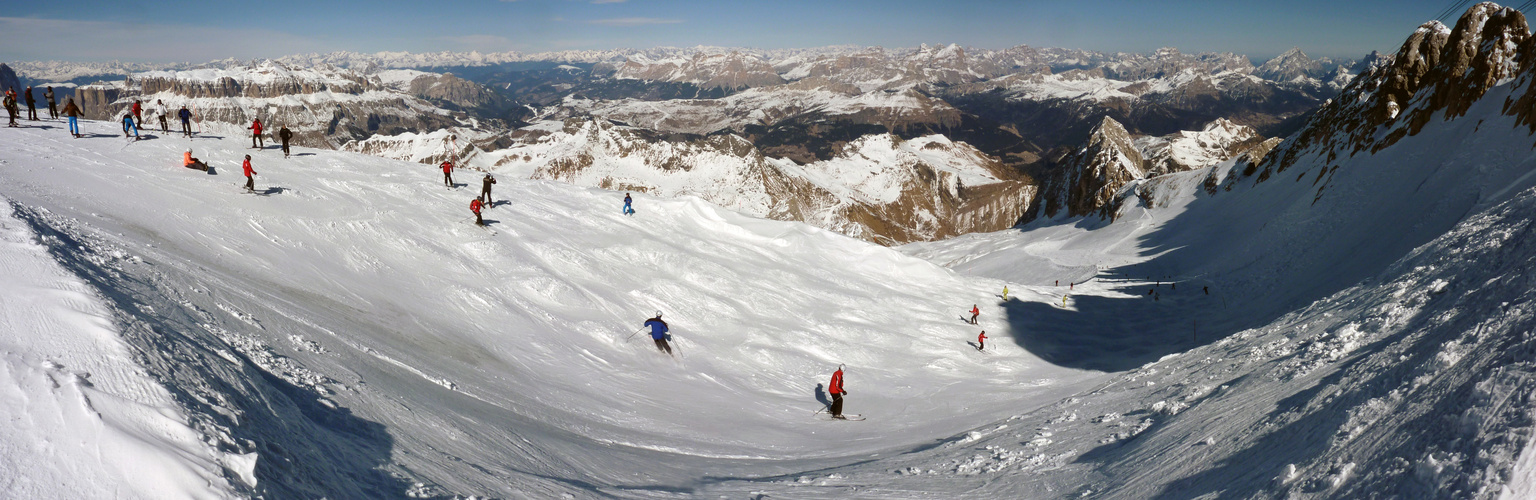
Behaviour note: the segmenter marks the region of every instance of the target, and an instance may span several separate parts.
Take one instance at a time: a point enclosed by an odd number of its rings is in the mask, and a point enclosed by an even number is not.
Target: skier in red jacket
[[[972,316],[969,322],[974,325],[977,324],[978,319],[979,315],[979,309],[977,305],[973,304],[973,309],[971,310]]]
[[[256,174],[251,165],[251,155],[245,155],[244,161],[242,166],[244,175],[248,178],[245,187],[248,192],[254,193],[254,176]]]
[[[984,350],[984,343],[986,339],[985,331],[981,331],[978,337],[978,350]]]
[[[134,117],[134,125],[135,129],[142,128],[142,104],[136,100],[132,103],[131,112]]]
[[[828,391],[833,400],[829,409],[833,418],[840,419],[847,419],[842,413],[843,397],[847,392],[843,386],[843,371],[844,365],[840,364],[838,368],[834,373],[830,381]]]
[[[440,165],[444,174],[444,181],[446,186],[451,188],[455,186],[451,176],[453,165],[451,161],[445,161]]]
[[[252,138],[253,142],[252,148],[256,148],[259,149],[264,148],[264,141],[261,136],[263,130],[261,122],[258,118],[253,120],[253,124],[249,127],[253,132]]]
[[[470,207],[476,218],[476,224],[483,226],[485,225],[482,218],[481,211],[482,207],[482,203],[480,199],[476,198],[471,202]]]

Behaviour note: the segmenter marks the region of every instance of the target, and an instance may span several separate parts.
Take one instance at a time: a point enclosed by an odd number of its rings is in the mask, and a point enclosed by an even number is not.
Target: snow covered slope
[[[749,218],[694,199],[664,200],[636,193],[638,216],[621,217],[616,193],[559,183],[502,178],[488,230],[471,225],[467,204],[477,190],[444,188],[434,167],[355,154],[300,148],[289,161],[269,151],[254,153],[259,195],[240,194],[236,158],[249,151],[241,139],[72,139],[54,128],[5,130],[0,194],[16,201],[19,218],[101,294],[149,374],[168,388],[218,450],[255,459],[252,492],[273,497],[393,497],[409,490],[421,495],[551,496],[694,491],[723,477],[750,477],[816,469],[905,449],[1080,391],[1104,374],[1044,363],[1013,343],[996,296],[1002,282],[971,279],[889,249],[801,224]],[[839,363],[848,364],[849,410],[870,417],[860,424],[817,419],[818,387]],[[625,340],[658,308],[672,324],[680,359],[659,355],[644,334]],[[216,168],[212,175],[179,167],[179,152],[188,147]],[[982,354],[965,344],[984,328],[994,340]],[[983,305],[981,326],[965,325],[960,315],[973,304]],[[86,121],[87,132],[111,125]]]

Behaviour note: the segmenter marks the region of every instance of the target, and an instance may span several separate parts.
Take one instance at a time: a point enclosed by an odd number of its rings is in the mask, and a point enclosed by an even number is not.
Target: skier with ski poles
[[[188,138],[192,137],[192,131],[190,122],[192,114],[184,104],[178,112],[178,117],[182,124],[184,136]]]
[[[669,327],[661,318],[661,311],[657,311],[656,316],[645,321],[644,325],[652,328],[651,335],[659,351],[666,352],[669,356],[672,355],[672,350],[667,341],[670,336],[668,333]]]
[[[629,193],[626,193],[624,200],[624,204],[623,208],[622,213],[626,215],[633,215],[634,211],[631,206],[632,202],[632,199]]]
[[[73,137],[78,138],[82,136],[78,123],[78,119],[82,114],[80,108],[74,102],[72,97],[66,103],[63,112],[67,119],[69,129]]]
[[[481,210],[483,205],[480,199],[478,198],[472,200],[470,207],[473,213],[475,214],[476,224],[483,227],[485,225],[482,218]]]
[[[496,179],[491,174],[487,173],[482,180],[482,191],[480,195],[483,199],[486,206],[494,206],[491,197],[492,189],[492,185],[496,184]]]
[[[446,160],[439,166],[441,166],[444,176],[445,185],[450,188],[455,187],[451,175],[453,168],[452,162]]]
[[[973,309],[970,311],[972,315],[970,321],[970,323],[974,325],[977,324],[979,315],[979,309],[977,305],[973,304]]]
[[[256,174],[251,165],[251,155],[246,154],[242,166],[244,175],[247,177],[247,182],[244,188],[250,193],[254,193],[254,177]]]
[[[280,128],[278,135],[282,144],[282,149],[285,158],[290,157],[290,148],[289,144],[293,134],[285,125]]]
[[[833,374],[829,384],[828,392],[832,398],[832,402],[829,410],[833,418],[838,419],[847,419],[842,413],[843,401],[843,397],[847,392],[843,385],[843,373],[844,365],[840,364],[838,368]]]
[[[260,149],[264,148],[264,141],[261,135],[262,133],[262,124],[258,117],[256,118],[248,129],[252,130],[252,148]]]
[[[984,343],[987,338],[985,331],[981,331],[978,337],[977,341],[978,345],[977,350],[980,351],[984,350]]]
[[[51,119],[57,119],[59,116],[59,112],[56,106],[55,94],[52,87],[48,86],[44,94],[44,97],[49,108],[50,115]]]

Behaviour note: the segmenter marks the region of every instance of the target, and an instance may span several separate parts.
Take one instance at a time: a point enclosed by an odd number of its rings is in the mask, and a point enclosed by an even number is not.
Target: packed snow
[[[1312,157],[1260,183],[1232,172],[1234,162],[1138,182],[1115,220],[1046,221],[1009,231],[888,249],[801,224],[753,218],[692,198],[636,197],[637,216],[620,215],[620,193],[506,176],[496,185],[487,228],[475,227],[467,207],[480,173],[460,172],[452,189],[433,166],[300,147],[292,159],[246,148],[239,138],[71,139],[57,124],[0,131],[0,195],[7,199],[0,310],[23,334],[6,346],[7,392],[47,403],[6,409],[33,426],[7,439],[0,475],[36,479],[0,485],[8,496],[57,496],[134,491],[124,496],[410,497],[1099,497],[1104,498],[1445,496],[1518,498],[1531,490],[1536,308],[1532,308],[1536,163],[1529,133],[1499,111],[1508,89],[1490,93],[1463,116],[1342,164]],[[842,423],[817,414],[827,378],[839,363],[848,365],[848,407],[868,420]],[[639,328],[658,309],[672,325],[678,357],[659,354]],[[83,396],[97,406],[78,422],[109,422],[112,433],[56,424],[55,408],[78,408]],[[51,447],[50,470],[33,471],[28,451],[60,437],[85,444]],[[239,193],[238,157],[255,155],[258,195]],[[179,167],[179,153],[188,147],[216,168],[211,174]],[[151,477],[103,456],[166,464]],[[142,428],[162,429],[119,449],[112,440]],[[128,403],[105,405],[92,392],[131,392]],[[984,328],[992,339],[984,352],[967,345]],[[965,322],[971,303],[982,309],[980,326]],[[85,464],[79,484],[66,464]],[[87,133],[115,125],[86,121]],[[34,289],[68,291],[35,299]]]

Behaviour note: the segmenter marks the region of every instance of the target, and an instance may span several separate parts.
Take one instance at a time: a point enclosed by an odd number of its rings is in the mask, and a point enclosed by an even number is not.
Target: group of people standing
[[[19,96],[14,87],[7,89],[4,95],[3,103],[9,118],[9,127],[19,127],[17,120],[20,114],[20,102],[26,102],[28,120],[35,121],[39,120],[37,112],[37,102],[33,87],[28,86]],[[43,95],[49,110],[50,119],[57,119],[59,115],[55,94],[52,86],[47,86]],[[65,108],[66,116],[74,117],[79,115],[79,108],[73,104],[73,99],[71,98]],[[69,114],[71,107],[75,112],[74,116]]]

